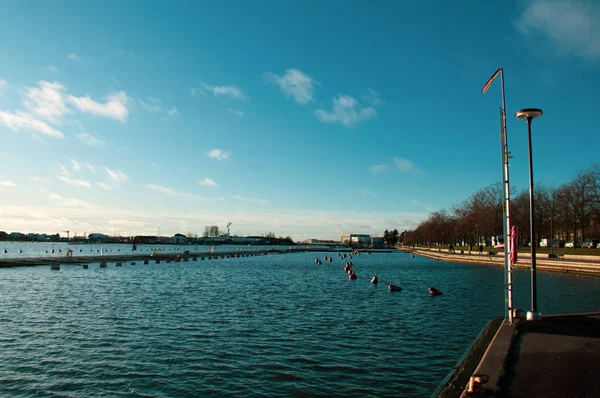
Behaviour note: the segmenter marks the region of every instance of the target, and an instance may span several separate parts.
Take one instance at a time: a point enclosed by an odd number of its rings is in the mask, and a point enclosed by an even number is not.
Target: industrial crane
[[[70,231],[68,230],[62,232],[66,232],[67,234],[67,241],[69,241],[69,235]]]
[[[227,229],[228,233],[227,231],[227,236],[230,237],[230,230],[229,228],[232,223],[233,222],[229,222],[227,225]]]

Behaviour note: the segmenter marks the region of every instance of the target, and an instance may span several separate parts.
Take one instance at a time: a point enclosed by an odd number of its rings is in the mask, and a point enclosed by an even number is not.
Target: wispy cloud
[[[254,198],[249,198],[244,196],[238,195],[234,195],[233,198],[238,200],[243,201],[250,202],[262,205],[264,205],[268,204],[268,201],[262,199]]]
[[[227,96],[236,99],[246,99],[246,97],[243,93],[241,89],[235,86],[217,86],[211,85],[201,82],[200,84],[201,88],[197,89],[190,89],[190,91],[194,96],[200,93],[210,93],[215,96]]]
[[[216,159],[220,161],[226,160],[230,159],[231,155],[231,153],[229,152],[223,151],[219,149],[213,149],[207,153],[209,157]]]
[[[74,179],[71,178],[66,176],[60,175],[61,176],[57,176],[57,179],[66,183],[70,185],[79,186],[88,188],[92,187],[89,181]]]
[[[157,98],[152,97],[148,97],[148,101],[138,100],[138,102],[143,109],[149,112],[160,112],[161,110],[161,101]]]
[[[287,69],[282,76],[269,72],[264,75],[265,80],[268,82],[276,83],[285,94],[293,97],[298,104],[304,105],[313,100],[314,92],[314,86],[318,83],[309,76],[298,69]]]
[[[378,173],[380,173],[388,170],[388,167],[385,165],[381,164],[379,165],[375,165],[370,168],[370,171],[375,174]]]
[[[198,183],[202,184],[200,185],[207,186],[217,186],[217,183],[213,180],[207,177],[206,177]]]
[[[33,116],[27,113],[21,112],[12,113],[3,111],[0,111],[0,122],[10,129],[14,131],[27,130],[43,134],[51,137],[63,139],[64,137],[62,132],[52,127],[45,122],[37,119]]]
[[[128,180],[129,178],[126,174],[119,170],[113,170],[107,167],[104,167],[109,177],[114,181],[119,182],[123,182]]]
[[[63,206],[70,207],[74,207],[78,209],[84,208],[87,209],[92,209],[98,207],[93,204],[89,203],[85,201],[74,198],[65,198],[51,191],[44,189],[41,190],[46,193],[47,197],[52,201]]]
[[[561,55],[573,54],[592,59],[600,59],[600,3],[594,1],[572,0],[532,0],[527,3],[516,23],[517,30],[527,36],[541,35],[550,41]]]
[[[94,173],[96,172],[96,167],[90,164],[89,162],[85,161],[83,165],[91,172]]]
[[[3,96],[3,92],[7,86],[8,84],[6,80],[2,79],[0,79],[0,97]]]
[[[376,91],[371,88],[369,88],[366,93],[361,96],[361,99],[365,102],[373,106],[378,106],[384,103],[379,92]]]
[[[80,133],[76,135],[76,138],[84,144],[88,146],[95,147],[102,147],[105,145],[104,141],[103,141],[88,133],[83,132],[85,133]]]
[[[76,161],[72,159],[69,159],[71,163],[72,167],[72,168],[74,171],[78,171],[82,169],[81,168],[80,164]]]
[[[51,72],[56,73],[58,72],[58,68],[54,66],[50,66],[46,67],[46,70]]]
[[[229,108],[229,112],[239,117],[242,117],[246,114],[242,111],[236,110],[232,108]]]
[[[172,188],[157,184],[148,184],[147,183],[146,188],[161,192],[168,195],[177,196],[194,199],[202,199],[202,197],[194,194],[186,193],[179,192]]]
[[[408,160],[404,158],[400,157],[395,157],[394,159],[394,163],[395,163],[398,170],[414,174],[418,174],[420,171]]]
[[[75,53],[71,53],[67,55],[68,59],[80,62],[82,61],[82,58],[80,57]]]
[[[16,187],[17,185],[17,184],[13,182],[4,180],[6,181],[0,181],[0,187],[9,187],[7,188]]]
[[[128,116],[128,110],[127,106],[128,98],[125,92],[120,91],[118,92],[109,94],[107,102],[103,104],[92,100],[89,96],[77,97],[71,95],[67,96],[67,101],[72,105],[82,112],[114,119],[125,122]]]
[[[59,174],[66,176],[70,176],[71,174],[71,173],[63,164],[57,163],[57,164],[59,168]]]
[[[65,115],[71,112],[67,107],[64,100],[64,96],[65,86],[58,82],[38,81],[38,87],[31,87],[27,88],[23,102],[29,111],[53,123],[57,123]]]
[[[97,182],[96,184],[102,188],[106,190],[112,190],[112,189],[108,184],[101,182]]]
[[[372,107],[361,107],[359,103],[353,97],[349,96],[339,95],[338,97],[333,99],[333,111],[329,112],[321,109],[316,110],[315,114],[320,121],[326,123],[338,122],[347,127],[351,127],[360,122],[377,116],[376,110]]]
[[[174,106],[169,110],[167,112],[168,115],[173,117],[177,115],[179,115],[179,113],[175,106]]]

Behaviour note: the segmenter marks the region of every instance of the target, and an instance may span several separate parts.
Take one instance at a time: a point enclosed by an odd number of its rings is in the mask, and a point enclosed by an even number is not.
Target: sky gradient
[[[512,187],[523,190],[528,184],[527,132],[525,123],[513,117],[516,110],[529,107],[543,108],[544,116],[533,123],[534,176],[537,184],[559,185],[599,160],[597,120],[600,49],[600,4],[592,1],[510,1],[501,6],[496,2],[392,1],[239,1],[143,2],[45,2],[7,1],[2,4],[0,83],[0,230],[55,233],[70,229],[71,235],[95,232],[122,235],[150,234],[203,233],[205,225],[231,226],[232,234],[291,236],[295,239],[318,238],[339,240],[341,233],[382,233],[384,229],[412,229],[432,211],[457,205],[479,189],[501,180],[498,108],[501,104],[499,80],[483,95],[480,89],[499,66],[505,69]]]

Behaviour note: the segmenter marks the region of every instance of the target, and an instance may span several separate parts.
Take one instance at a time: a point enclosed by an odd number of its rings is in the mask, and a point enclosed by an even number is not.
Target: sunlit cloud
[[[90,164],[89,162],[85,161],[83,165],[91,172],[94,173],[96,172],[96,167]]]
[[[202,197],[194,194],[189,193],[185,193],[179,192],[172,188],[157,184],[148,184],[147,183],[146,188],[154,190],[168,195],[177,196],[193,199],[203,199]]]
[[[82,61],[82,58],[78,56],[78,55],[74,53],[71,53],[67,55],[68,59],[80,62]]]
[[[230,159],[231,155],[231,153],[229,152],[223,151],[219,149],[212,149],[212,150],[208,152],[208,156],[217,160],[221,161]]]
[[[404,158],[398,157],[394,157],[394,161],[398,170],[414,174],[418,174],[420,171],[408,160]]]
[[[313,100],[314,92],[315,91],[314,86],[318,83],[305,73],[297,69],[287,69],[284,74],[280,76],[271,72],[266,73],[264,77],[267,82],[271,82],[277,84],[283,92],[289,96],[293,97],[298,104],[306,105],[309,101]]]
[[[57,164],[59,168],[59,174],[66,176],[70,176],[71,174],[71,173],[63,164],[57,163]]]
[[[60,175],[62,176],[57,176],[57,179],[66,183],[70,185],[83,187],[90,188],[91,186],[90,182],[85,180],[73,179],[69,177]]]
[[[385,165],[381,164],[379,165],[375,165],[370,168],[370,171],[374,174],[380,173],[388,170],[388,167]]]
[[[74,171],[78,171],[81,170],[81,165],[76,161],[72,159],[69,159],[71,163],[72,167],[72,168]]]
[[[169,110],[167,112],[168,115],[173,117],[179,115],[179,113],[175,106],[174,106]]]
[[[106,190],[112,190],[112,189],[108,184],[101,182],[97,182],[96,184],[100,187]]]
[[[76,135],[76,138],[80,141],[85,145],[93,147],[103,147],[105,144],[105,142],[97,138],[91,134],[87,133],[83,132],[85,133],[80,133]]]
[[[201,82],[201,89],[191,89],[192,95],[196,95],[200,92],[205,94],[208,92],[215,96],[227,96],[236,99],[246,99],[246,97],[243,93],[241,89],[235,86],[217,86],[211,85]]]
[[[376,110],[372,107],[361,107],[359,103],[352,96],[339,95],[338,97],[333,99],[333,110],[330,112],[320,109],[316,110],[315,114],[321,122],[328,123],[338,122],[347,127],[352,127],[360,122],[377,116]]]
[[[92,100],[89,96],[77,97],[71,95],[67,96],[67,101],[81,112],[88,113],[93,115],[106,117],[125,122],[128,116],[128,107],[127,109],[128,98],[125,92],[121,91],[109,94],[107,102],[103,104]]]
[[[3,111],[0,111],[0,123],[4,124],[8,128],[14,131],[26,130],[57,138],[63,139],[64,137],[62,132],[52,127],[45,122],[37,119],[33,116],[27,113],[21,112],[12,113]]]
[[[11,181],[0,181],[0,187],[10,188],[12,187],[16,187],[17,185],[17,184]]]
[[[46,67],[46,70],[51,72],[56,73],[58,72],[58,68],[54,66],[50,66]]]
[[[123,182],[128,180],[129,178],[126,174],[119,170],[113,170],[107,167],[104,167],[105,170],[110,178],[114,181],[119,182]]]
[[[585,58],[596,59],[600,58],[600,3],[592,1],[572,0],[533,0],[526,3],[516,23],[517,30],[534,41],[538,35],[550,41],[560,55],[574,54]]]
[[[200,185],[207,186],[215,186],[217,185],[215,181],[207,177],[206,177],[198,183],[202,184]]]

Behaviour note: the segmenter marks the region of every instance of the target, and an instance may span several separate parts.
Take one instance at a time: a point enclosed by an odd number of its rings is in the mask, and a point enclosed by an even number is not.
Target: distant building
[[[88,236],[88,240],[91,242],[105,242],[111,240],[111,237],[105,234],[99,233],[90,233]]]
[[[10,239],[13,240],[22,240],[26,238],[26,235],[22,233],[18,232],[11,232],[9,235]]]
[[[188,239],[185,235],[179,233],[175,235],[170,239],[170,243],[175,244],[183,244],[187,243]]]
[[[383,248],[386,246],[383,235],[371,235],[371,242],[370,246],[374,248]]]
[[[342,244],[350,245],[354,247],[368,247],[371,242],[371,236],[367,234],[349,234],[343,235],[341,237]]]

